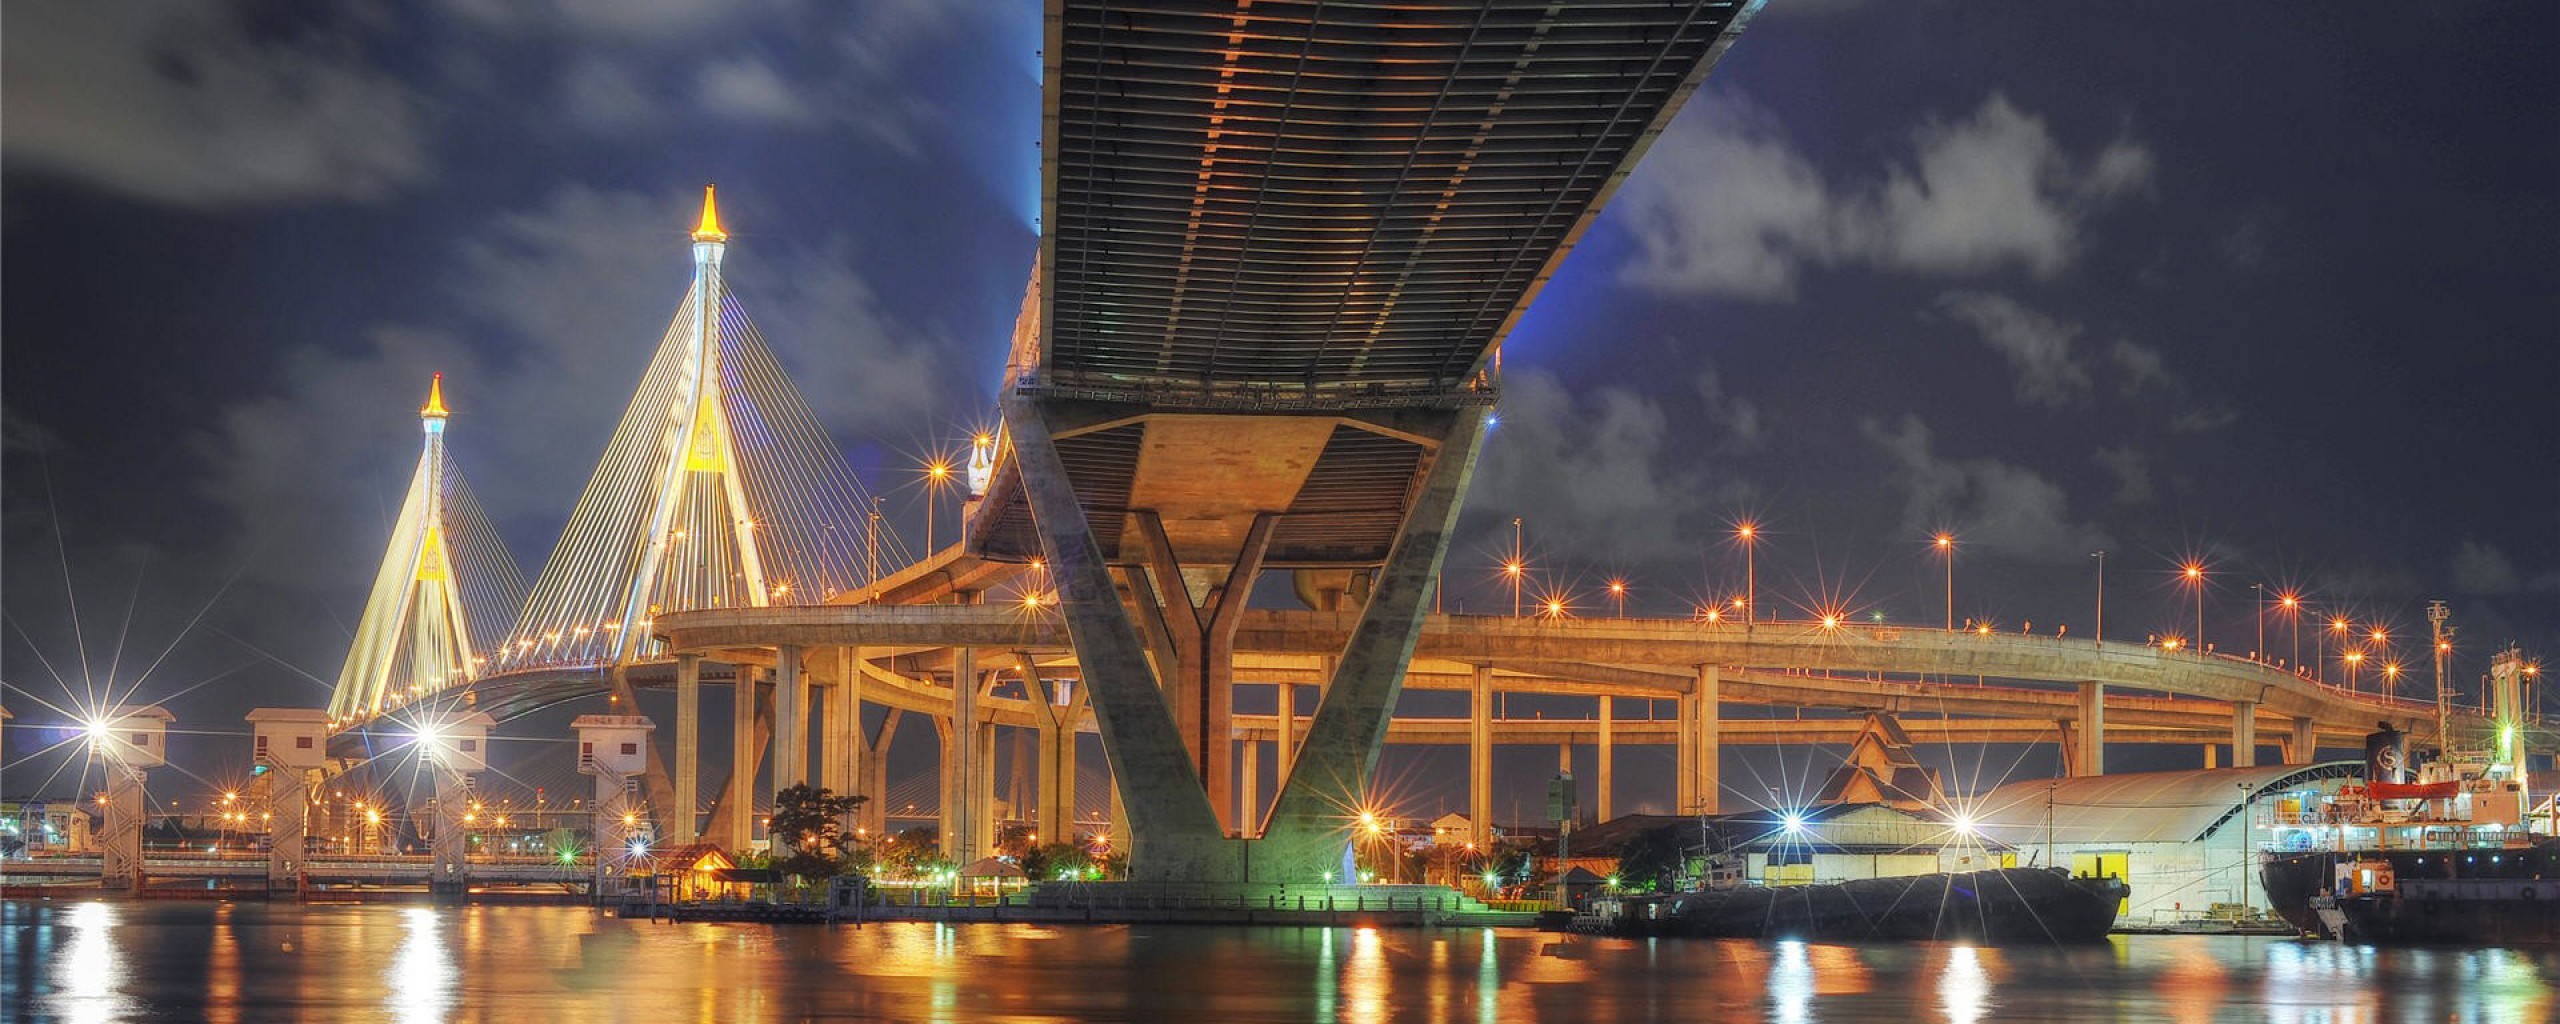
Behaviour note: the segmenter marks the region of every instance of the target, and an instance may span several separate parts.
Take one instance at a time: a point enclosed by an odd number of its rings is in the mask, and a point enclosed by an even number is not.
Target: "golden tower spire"
[[[725,242],[726,234],[721,227],[716,205],[715,186],[706,185],[702,209],[698,225],[692,236],[696,242]]]
[[[442,400],[441,393],[441,372],[433,374],[430,392],[426,405],[421,410],[422,417],[432,419],[443,419],[448,417],[449,413]]]

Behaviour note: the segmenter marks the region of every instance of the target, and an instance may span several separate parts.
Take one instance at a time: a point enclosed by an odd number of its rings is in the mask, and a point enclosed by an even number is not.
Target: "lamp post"
[[[2103,612],[2104,606],[2106,551],[2100,550],[2091,553],[2097,564],[2096,579],[2096,628],[2092,631],[2097,647],[2103,648]]]
[[[1953,633],[1952,605],[1952,576],[1955,540],[1950,533],[1940,532],[1934,538],[1934,545],[1944,560],[1945,564],[1945,631]]]
[[[2195,629],[2193,642],[2196,652],[2200,654],[2205,650],[2204,634],[2202,630],[2205,572],[2202,562],[2190,561],[2181,566],[2182,583],[2191,588],[2195,595]]]
[[[2267,605],[2263,583],[2251,583],[2255,613],[2257,637],[2252,656],[2261,661],[2268,660],[2265,645],[2265,622]]]
[[[2338,642],[2343,653],[2346,642],[2346,637],[2350,628],[2350,622],[2342,616],[2331,620],[2329,631],[2321,635],[2323,642],[2317,646],[2322,667],[2323,682],[2325,683],[2326,637],[2330,635],[2339,636]],[[2353,687],[2351,678],[2350,689]]]
[[[924,470],[927,494],[927,542],[925,550],[928,557],[935,551],[936,519],[940,493],[949,483],[952,473],[952,467],[948,460],[937,456],[927,464]]]
[[[1513,614],[1516,618],[1522,614],[1522,587],[1525,568],[1523,549],[1523,521],[1520,516],[1513,519],[1514,533],[1514,545],[1509,560],[1503,565],[1503,572],[1509,581],[1512,593]]]
[[[2290,635],[2290,647],[2288,663],[2298,674],[2300,670],[2299,651],[2299,632],[2301,605],[2299,593],[2289,590],[2279,595],[2279,605],[2288,618]]]
[[[2358,670],[2366,654],[2361,650],[2348,651],[2343,657],[2348,667],[2349,680],[2348,688],[2351,692],[2357,690],[2357,682]]]
[[[1624,618],[1624,609],[1627,592],[1627,582],[1622,578],[1612,578],[1608,584],[1608,589],[1613,605],[1613,615],[1618,618]]]
[[[1735,536],[1744,548],[1746,556],[1746,587],[1744,611],[1746,616],[1746,632],[1756,626],[1757,614],[1756,587],[1756,543],[1757,531],[1756,524],[1748,519],[1736,525]]]

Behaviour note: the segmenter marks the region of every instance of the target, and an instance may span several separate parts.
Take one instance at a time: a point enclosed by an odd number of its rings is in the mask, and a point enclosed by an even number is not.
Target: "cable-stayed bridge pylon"
[[[494,663],[502,670],[587,667],[620,668],[659,654],[648,628],[655,615],[666,611],[824,601],[867,582],[871,498],[800,393],[791,385],[722,276],[727,241],[711,190],[707,189],[701,219],[693,237],[695,276],[567,526]]]
[[[428,402],[421,410],[424,445],[329,706],[333,720],[369,717],[471,682],[488,671],[492,640],[499,636],[523,601],[525,590],[521,574],[443,445],[448,412],[438,373],[431,384]]]

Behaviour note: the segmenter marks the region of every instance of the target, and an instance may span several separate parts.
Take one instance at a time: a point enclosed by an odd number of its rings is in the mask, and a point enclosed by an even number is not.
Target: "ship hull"
[[[1883,878],[1804,886],[1750,887],[1619,900],[1612,914],[1586,916],[1576,924],[1585,930],[1617,934],[1762,939],[1799,939],[1830,942],[1960,940],[1999,944],[2063,944],[2101,941],[2112,928],[2126,889],[2122,881],[2069,877],[2059,870],[2003,869],[1990,871]]]
[[[2560,840],[2546,839],[2523,849],[2319,851],[2265,854],[2260,875],[2271,907],[2290,924],[2307,934],[2378,945],[2560,946]],[[2337,867],[2363,861],[2388,863],[2395,878],[2391,891],[2359,894],[2334,892]],[[2323,921],[2323,904],[2334,913]]]

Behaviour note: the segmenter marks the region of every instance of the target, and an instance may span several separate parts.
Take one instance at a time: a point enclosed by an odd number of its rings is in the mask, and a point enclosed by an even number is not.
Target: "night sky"
[[[2427,599],[2449,601],[2461,632],[2456,678],[2476,680],[2496,646],[2560,651],[2560,5],[2491,3],[2147,4],[1773,0],[1651,153],[1508,342],[1506,395],[1449,569],[1451,610],[1508,608],[1491,572],[1523,516],[1535,573],[1593,613],[1612,574],[1632,580],[1631,610],[1669,615],[1742,586],[1730,523],[1758,520],[1763,604],[1934,623],[1942,613],[1933,531],[1957,535],[1956,616],[2086,635],[2097,550],[2107,550],[2110,637],[2192,630],[2175,562],[2207,564],[2206,639],[2233,653],[2254,646],[2251,583],[2300,588],[2315,605],[2418,636]],[[431,4],[14,3],[0,39],[0,332],[5,332],[5,676],[19,721],[56,719],[41,703],[137,681],[196,731],[178,750],[206,778],[246,768],[245,709],[325,703],[411,465],[427,375],[445,372],[453,452],[529,577],[537,572],[690,276],[685,234],[703,182],[720,184],[731,285],[904,531],[922,534],[915,460],[990,421],[1003,351],[1036,243],[1040,18],[1036,3],[450,0]],[[1460,761],[1444,752],[1391,754],[1386,768],[1429,802],[1461,800]],[[1668,803],[1669,750],[1627,756],[1620,807]],[[4,788],[13,796],[51,776],[34,730],[9,731]],[[1501,786],[1525,791],[1552,754],[1513,751]],[[931,740],[906,741],[892,776],[924,770]],[[2119,760],[2193,766],[2200,752],[2153,750]]]

